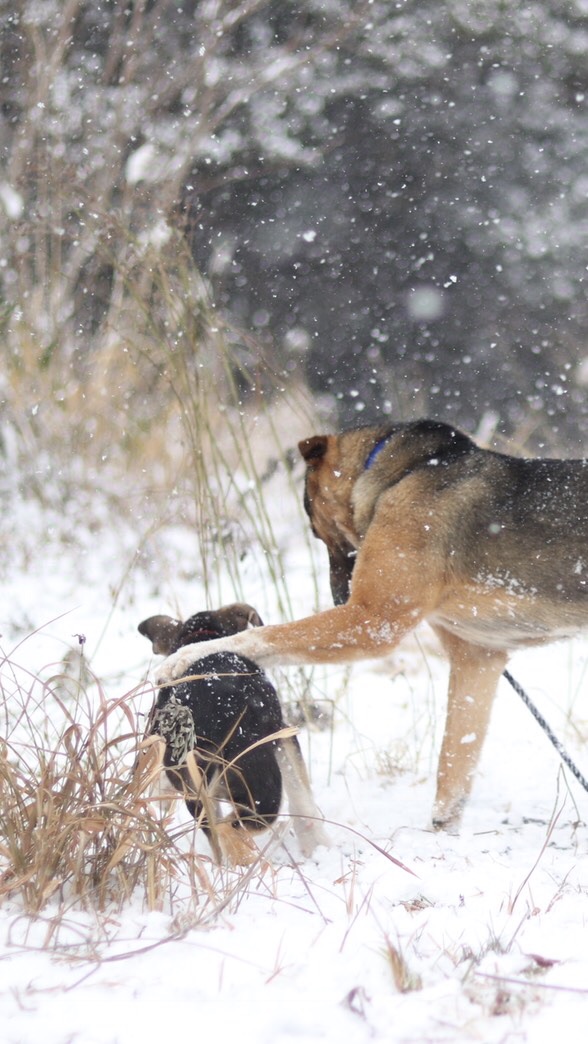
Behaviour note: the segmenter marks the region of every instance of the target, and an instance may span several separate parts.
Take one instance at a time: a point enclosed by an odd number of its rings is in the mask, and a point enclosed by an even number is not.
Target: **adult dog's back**
[[[441,423],[424,421],[385,429],[364,428],[335,437],[316,437],[300,444],[307,463],[305,499],[313,530],[326,543],[331,564],[333,596],[336,603],[348,599],[354,565],[367,533],[392,569],[391,556],[425,555],[428,620],[486,647],[507,649],[577,633],[588,625],[588,462],[551,459],[523,459],[482,449],[464,434]],[[415,568],[410,587],[421,586]],[[379,571],[370,570],[369,579],[376,584]],[[341,513],[341,490],[349,514]]]

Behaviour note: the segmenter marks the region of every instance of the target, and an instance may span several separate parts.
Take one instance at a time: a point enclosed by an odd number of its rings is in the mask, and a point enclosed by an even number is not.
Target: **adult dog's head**
[[[354,520],[353,499],[355,484],[362,470],[369,444],[363,429],[338,435],[316,435],[301,441],[298,448],[306,464],[304,506],[309,518],[313,534],[324,542],[328,551],[330,570],[330,582],[333,599],[336,605],[346,602],[349,596],[356,552],[360,539]]]
[[[255,609],[246,603],[235,603],[213,611],[203,611],[193,615],[185,622],[163,615],[152,616],[141,623],[138,628],[139,632],[152,641],[153,653],[168,656],[184,646],[198,642],[202,642],[235,634],[251,627],[262,626],[263,622]]]
[[[469,438],[456,429],[437,421],[421,420],[414,422],[361,427],[335,435],[316,435],[301,441],[298,448],[306,464],[304,503],[314,534],[326,544],[329,556],[331,589],[335,604],[342,604],[348,600],[356,555],[372,519],[379,498],[384,491],[402,480],[405,476],[432,463],[444,462],[471,451],[473,444]]]

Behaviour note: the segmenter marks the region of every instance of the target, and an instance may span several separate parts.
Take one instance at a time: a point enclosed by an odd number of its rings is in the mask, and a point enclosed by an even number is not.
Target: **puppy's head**
[[[213,611],[203,611],[194,615],[184,622],[162,615],[153,616],[143,621],[138,628],[139,632],[151,641],[154,653],[166,656],[170,655],[185,645],[231,635],[255,626],[262,626],[263,622],[255,609],[244,603],[235,603]]]

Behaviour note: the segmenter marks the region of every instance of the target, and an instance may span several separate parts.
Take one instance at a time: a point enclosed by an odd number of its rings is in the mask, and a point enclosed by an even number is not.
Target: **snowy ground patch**
[[[24,916],[18,896],[7,896],[0,910],[0,1019],[6,1044],[128,1044],[201,1032],[258,1044],[287,1044],[299,1039],[311,1042],[523,1041],[550,1044],[558,1033],[569,1042],[585,1040],[584,1015],[588,1001],[588,873],[586,815],[588,801],[516,695],[502,682],[474,791],[458,836],[432,832],[429,825],[445,700],[446,668],[430,632],[424,627],[389,660],[346,669],[318,669],[305,678],[326,726],[302,728],[301,741],[333,844],[309,860],[301,859],[285,819],[285,844],[273,848],[262,871],[209,869],[222,901],[204,915],[181,877],[158,912],[149,911],[139,891],[124,906],[97,912],[54,896],[37,917]],[[140,541],[133,517],[109,526],[107,517],[88,528],[78,518],[73,525],[23,501],[2,522],[4,545],[15,550],[4,559],[3,690],[6,699],[13,690],[15,671],[29,678],[49,675],[81,651],[110,699],[136,690],[151,669],[148,644],[135,631],[139,621],[153,612],[190,613],[204,607],[191,530],[179,521]],[[587,771],[585,690],[588,644],[578,641],[518,655],[510,666],[579,763]],[[315,590],[306,544],[285,495],[278,532],[294,615],[328,604],[325,561]],[[261,565],[262,553],[243,557],[242,582],[250,600],[269,621],[278,618],[272,588]],[[304,683],[299,671],[275,676],[288,701]],[[149,686],[135,699],[137,713],[149,708]],[[200,860],[208,860],[205,841],[196,840]]]

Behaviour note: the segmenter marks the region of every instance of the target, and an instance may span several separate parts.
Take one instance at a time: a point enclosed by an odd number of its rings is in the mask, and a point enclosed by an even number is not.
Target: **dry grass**
[[[0,744],[0,819],[3,827],[0,848],[0,897],[17,899],[25,913],[37,914],[56,899],[61,910],[73,905],[100,910],[123,906],[138,892],[148,909],[174,908],[173,897],[181,881],[184,916],[187,905],[206,919],[227,900],[226,880],[209,858],[195,853],[193,844],[196,825],[184,825],[148,794],[160,768],[157,758],[146,756],[137,762],[138,709],[145,685],[116,698],[107,698],[99,682],[84,671],[87,688],[74,678],[30,679],[26,689],[16,680],[17,666],[3,663],[3,695],[12,712],[4,726],[9,737]],[[186,905],[186,888],[191,902]]]
[[[292,483],[292,444],[314,427],[308,397],[295,378],[286,389],[258,348],[224,326],[180,236],[172,231],[161,243],[142,243],[110,217],[91,215],[104,264],[114,271],[109,311],[81,351],[70,322],[61,322],[52,302],[61,298],[59,265],[48,271],[42,302],[22,274],[20,298],[0,316],[6,349],[1,391],[5,406],[0,448],[15,494],[36,504],[38,518],[63,516],[63,541],[74,541],[77,515],[85,528],[99,533],[106,518],[109,529],[120,519],[136,529],[136,547],[143,547],[172,523],[189,524],[194,534],[195,556],[185,567],[210,605],[247,597],[241,582],[243,554],[262,554],[274,605],[286,616],[292,613],[279,536],[267,505],[267,485],[278,471],[280,487]],[[149,909],[161,908],[183,882],[200,912],[208,904],[207,916],[240,887],[238,876],[229,884],[211,863],[194,857],[188,828],[166,819],[145,796],[147,778],[130,775],[137,730],[136,712],[141,690],[110,698],[99,680],[75,669],[46,681],[5,660],[0,666],[5,718],[0,749],[0,814],[3,826],[0,848],[0,896],[18,898],[27,913],[37,913],[54,900],[102,907],[126,902],[139,889]],[[18,547],[18,513],[3,519],[4,537]],[[134,567],[134,560],[111,592],[114,606]],[[297,490],[301,532],[308,532]],[[289,432],[286,445],[279,430]]]
[[[101,909],[113,902],[127,901],[137,887],[144,891],[148,908],[159,908],[180,863],[178,838],[143,796],[148,780],[129,776],[129,756],[136,742],[135,692],[109,700],[96,682],[96,707],[81,688],[77,700],[61,697],[56,678],[49,684],[38,678],[27,691],[3,688],[7,704],[19,707],[9,726],[9,736],[0,746],[0,814],[2,825],[0,896],[20,896],[25,912],[38,913],[56,893],[64,902],[73,899]]]
[[[48,316],[46,337],[39,331],[38,302],[28,290],[0,320],[6,351],[1,386],[5,423],[0,434],[0,456],[6,459],[7,469],[43,507],[68,506],[98,491],[111,511],[124,515],[149,513],[152,526],[165,526],[179,517],[193,523],[204,588],[216,603],[227,580],[237,597],[242,597],[240,560],[244,545],[264,548],[280,611],[290,608],[283,563],[263,488],[276,469],[290,482],[296,440],[315,428],[314,409],[301,381],[275,371],[259,346],[224,324],[180,234],[169,229],[169,238],[160,243],[143,243],[108,219],[93,215],[104,261],[115,273],[109,311],[82,350],[67,324],[55,330]],[[306,531],[300,504],[301,531]],[[280,422],[287,411],[288,424]]]
[[[145,683],[119,697],[109,698],[83,662],[77,676],[55,673],[49,680],[29,676],[15,663],[5,659],[0,668],[6,738],[0,742],[0,899],[13,900],[27,915],[38,915],[50,904],[59,911],[57,921],[71,906],[98,911],[121,909],[136,897],[149,910],[166,910],[190,927],[209,922],[235,901],[254,875],[267,869],[266,852],[280,836],[271,831],[260,838],[259,847],[246,841],[235,866],[233,847],[228,850],[222,822],[214,826],[214,817],[206,816],[207,800],[196,758],[189,754],[187,765],[191,780],[190,795],[172,791],[160,798],[155,787],[162,771],[162,740],[153,736],[141,741],[144,700],[152,696],[152,687]],[[212,855],[200,855],[195,842],[203,821],[174,815],[184,797],[196,795],[210,826],[206,849]],[[266,740],[291,736],[297,730],[286,728]],[[238,770],[238,763],[229,763],[223,770]],[[236,835],[232,829],[228,841],[234,846]]]
[[[405,993],[415,991],[422,989],[422,980],[420,975],[412,971],[402,950],[399,945],[395,945],[387,935],[385,937],[385,955],[389,964],[394,984],[397,991],[401,993]]]

